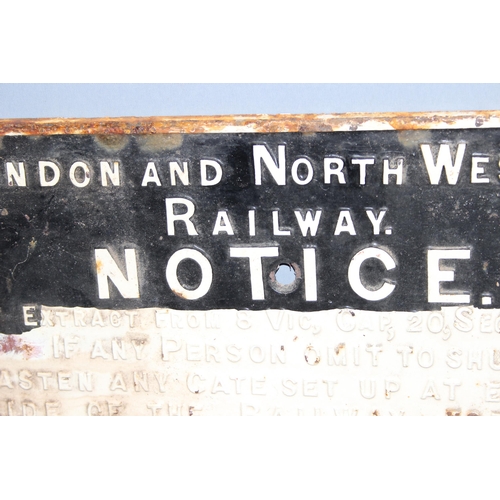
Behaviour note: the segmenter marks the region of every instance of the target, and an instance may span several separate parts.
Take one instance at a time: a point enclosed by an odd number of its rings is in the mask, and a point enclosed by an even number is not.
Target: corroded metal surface
[[[94,134],[98,135],[129,134],[139,135],[148,134],[185,133],[189,134],[210,133],[230,133],[319,132],[369,130],[416,130],[454,128],[487,128],[500,126],[500,112],[494,111],[466,112],[394,113],[309,114],[295,115],[240,115],[205,117],[201,116],[185,117],[138,117],[78,119],[34,119],[0,120],[0,135],[14,135]]]

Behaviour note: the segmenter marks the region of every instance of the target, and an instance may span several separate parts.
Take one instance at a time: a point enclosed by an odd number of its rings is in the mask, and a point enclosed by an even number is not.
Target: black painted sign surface
[[[369,131],[361,132],[242,134],[203,134],[103,137],[70,135],[36,137],[4,136],[0,155],[0,333],[20,333],[40,324],[40,306],[88,307],[130,309],[150,307],[181,309],[287,309],[307,311],[349,307],[377,311],[438,309],[453,304],[493,307],[500,302],[500,205],[499,162],[500,130]],[[290,284],[280,279],[278,270],[285,265],[295,277]]]

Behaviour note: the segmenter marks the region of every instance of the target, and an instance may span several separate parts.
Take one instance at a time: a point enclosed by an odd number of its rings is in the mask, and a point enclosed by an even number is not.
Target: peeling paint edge
[[[70,119],[60,118],[20,119],[0,119],[0,136],[35,135],[62,135],[66,134],[87,135],[138,135],[178,133],[190,134],[211,133],[259,133],[357,131],[399,130],[458,129],[500,128],[500,111],[461,111],[455,112],[383,113],[312,114],[246,115],[173,117],[145,117],[89,118]]]

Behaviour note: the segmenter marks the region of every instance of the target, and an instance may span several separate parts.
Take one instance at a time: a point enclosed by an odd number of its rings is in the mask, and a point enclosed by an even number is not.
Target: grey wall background
[[[263,84],[0,84],[0,118],[69,117],[136,116],[212,115],[228,114],[326,113],[369,112],[489,110],[500,109],[500,84]]]

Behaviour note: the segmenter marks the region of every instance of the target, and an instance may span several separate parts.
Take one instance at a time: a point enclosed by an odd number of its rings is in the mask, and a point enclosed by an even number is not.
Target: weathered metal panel
[[[500,324],[499,187],[500,112],[310,115],[0,121],[0,414],[127,415],[448,415],[497,414],[500,410]]]

